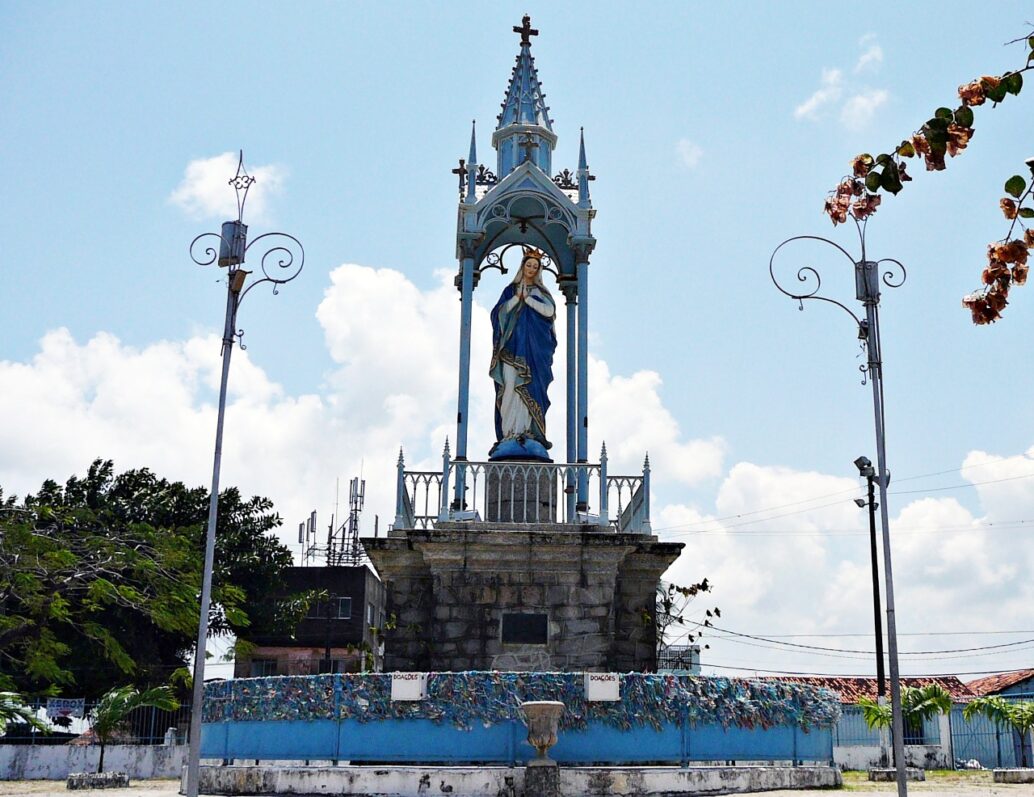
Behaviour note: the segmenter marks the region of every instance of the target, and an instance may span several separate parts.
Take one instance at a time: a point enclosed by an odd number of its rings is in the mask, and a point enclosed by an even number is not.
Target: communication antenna
[[[346,556],[348,564],[356,566],[362,564],[365,558],[365,552],[361,545],[359,533],[360,517],[365,501],[365,480],[357,477],[351,480],[349,501],[350,509],[348,523],[347,551]]]
[[[321,550],[317,542],[316,530],[317,526],[317,514],[316,510],[312,510],[308,519],[299,524],[299,542],[302,546],[302,566],[308,566],[314,563]]]

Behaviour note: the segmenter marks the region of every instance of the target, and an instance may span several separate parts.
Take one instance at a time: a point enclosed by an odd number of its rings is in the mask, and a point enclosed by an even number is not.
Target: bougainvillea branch
[[[1009,290],[1012,285],[1024,285],[1028,275],[1028,250],[1034,247],[1034,231],[1026,227],[1022,220],[1034,218],[1034,209],[1028,204],[1034,196],[1034,180],[1029,187],[1022,176],[1014,175],[1006,181],[1004,188],[1008,196],[1001,199],[999,204],[1005,217],[1011,222],[1005,238],[987,245],[988,264],[982,272],[983,287],[963,298],[963,306],[970,310],[974,324],[988,324],[998,320],[1007,303]],[[1023,238],[1012,238],[1018,224],[1023,230]],[[1026,162],[1034,174],[1034,158]]]
[[[851,170],[827,196],[823,210],[835,225],[846,222],[848,215],[861,222],[876,212],[882,201],[881,192],[900,193],[904,183],[913,180],[906,168],[906,159],[922,157],[927,171],[943,171],[946,167],[946,156],[953,158],[966,149],[974,134],[974,109],[990,100],[993,108],[1010,95],[1018,95],[1023,88],[1023,73],[1034,69],[1034,34],[1016,40],[1027,45],[1026,65],[1022,68],[997,76],[983,76],[958,87],[960,104],[957,108],[939,107],[927,122],[890,152],[877,155],[862,153],[851,161]],[[1034,218],[1034,209],[1023,204],[1032,197],[1033,184],[1029,189],[1021,176],[1015,175],[1006,182],[1005,191],[1011,196],[1001,199],[1001,209],[1012,224],[1006,237],[988,246],[988,267],[983,270],[983,288],[964,298],[963,305],[972,311],[974,324],[987,324],[997,320],[1005,306],[1010,285],[1023,285],[1027,275],[1027,250],[1034,247],[1034,234],[1025,228],[1023,239],[1011,239],[1013,231],[1020,219]]]

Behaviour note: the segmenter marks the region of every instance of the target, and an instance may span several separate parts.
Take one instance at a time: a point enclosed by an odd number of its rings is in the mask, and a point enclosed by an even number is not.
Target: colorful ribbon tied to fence
[[[566,707],[560,727],[582,729],[592,720],[621,729],[645,726],[660,729],[665,723],[769,728],[774,726],[833,727],[841,715],[838,696],[822,688],[777,681],[631,673],[620,676],[620,700],[605,702],[587,702],[582,673],[457,672],[428,674],[426,699],[415,701],[392,701],[390,674],[371,673],[236,679],[206,684],[203,722],[344,719],[366,722],[387,719],[421,718],[465,728],[521,719],[520,703],[531,700],[559,700]]]

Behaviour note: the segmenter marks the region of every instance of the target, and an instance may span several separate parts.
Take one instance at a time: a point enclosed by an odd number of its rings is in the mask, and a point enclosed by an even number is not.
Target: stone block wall
[[[434,530],[409,530],[384,538],[364,541],[372,561],[388,587],[388,612],[397,615],[396,628],[385,634],[385,670],[474,670],[653,671],[656,661],[653,615],[657,581],[683,547],[678,543],[661,543],[649,535],[604,533],[592,528],[534,524],[491,529],[491,524],[440,523]],[[502,635],[503,615],[546,615],[546,638],[542,644],[506,642]]]

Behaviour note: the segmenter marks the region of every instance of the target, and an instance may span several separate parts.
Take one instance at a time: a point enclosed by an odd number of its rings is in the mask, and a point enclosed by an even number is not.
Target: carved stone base
[[[574,531],[568,526],[498,524],[497,528],[472,528],[470,523],[439,522],[434,529],[401,531],[392,536],[362,541],[388,590],[388,612],[397,618],[396,627],[385,632],[385,671],[539,670],[544,671],[653,671],[656,666],[656,632],[654,617],[658,579],[679,554],[682,543],[661,542],[649,535]],[[547,635],[543,641],[503,638],[504,626],[515,621],[509,615],[545,615]]]

